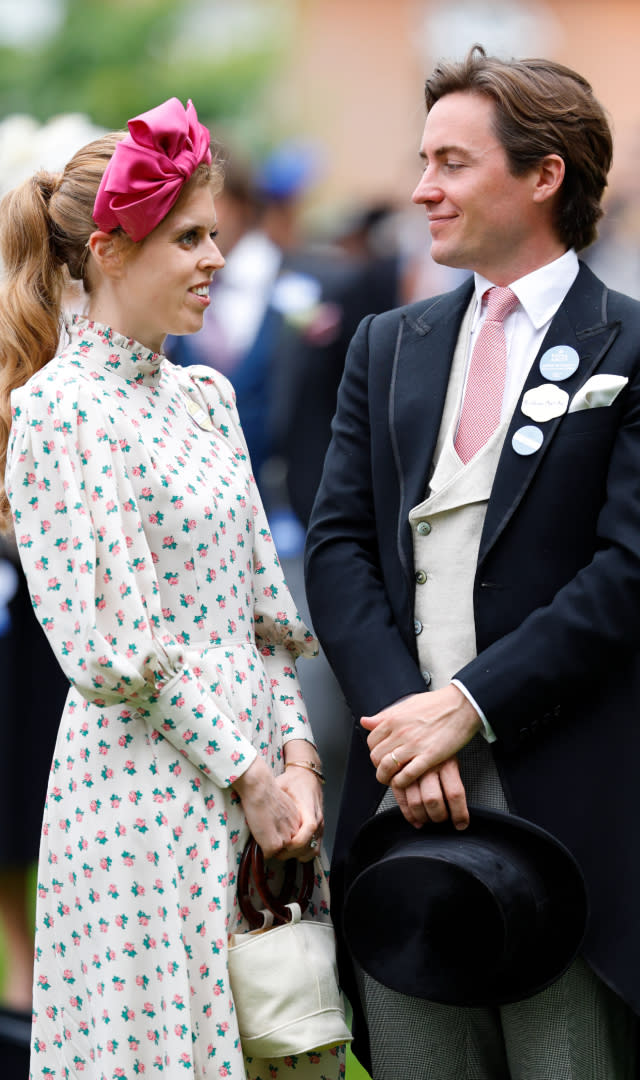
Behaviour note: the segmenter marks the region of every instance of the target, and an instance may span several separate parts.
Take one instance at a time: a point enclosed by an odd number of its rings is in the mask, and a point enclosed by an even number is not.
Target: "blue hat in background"
[[[317,143],[288,141],[282,144],[266,157],[256,170],[254,182],[257,193],[263,197],[278,200],[285,200],[299,195],[311,185],[319,176],[322,164],[322,153]]]

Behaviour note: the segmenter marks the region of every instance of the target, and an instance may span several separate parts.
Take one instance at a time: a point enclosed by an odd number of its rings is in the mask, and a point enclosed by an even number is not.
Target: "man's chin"
[[[444,245],[441,245],[434,241],[431,247],[431,257],[434,262],[440,265],[452,268],[460,269],[464,268],[461,263],[459,254]]]

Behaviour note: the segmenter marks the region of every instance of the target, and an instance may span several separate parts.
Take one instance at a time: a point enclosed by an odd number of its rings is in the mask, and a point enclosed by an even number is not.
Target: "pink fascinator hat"
[[[102,177],[94,206],[93,219],[100,229],[108,233],[119,227],[136,242],[147,236],[164,218],[176,203],[183,186],[201,163],[211,164],[210,133],[198,120],[195,108],[189,99],[186,108],[174,96],[162,104],[128,121],[129,133],[118,143]]]

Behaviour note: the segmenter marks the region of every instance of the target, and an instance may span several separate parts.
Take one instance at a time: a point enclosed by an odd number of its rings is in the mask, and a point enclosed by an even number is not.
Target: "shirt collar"
[[[579,269],[578,258],[574,249],[569,249],[562,256],[513,282],[509,286],[515,294],[534,327],[538,330],[551,320],[560,306],[577,276]],[[479,310],[482,298],[487,289],[495,284],[477,273],[473,276],[475,280],[475,292]]]

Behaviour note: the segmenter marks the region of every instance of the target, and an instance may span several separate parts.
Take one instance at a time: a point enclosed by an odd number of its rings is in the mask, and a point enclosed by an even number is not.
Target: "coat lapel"
[[[389,425],[399,487],[399,516],[397,534],[400,560],[405,572],[412,580],[413,570],[412,540],[408,524],[408,514],[411,508],[424,498],[444,406],[452,360],[461,321],[472,296],[473,282],[466,282],[453,292],[437,298],[416,317],[406,311],[400,323],[395,351],[389,397]]]
[[[551,324],[526,380],[509,426],[499,463],[487,511],[479,554],[479,564],[501,534],[525,494],[544,458],[562,421],[563,416],[535,425],[542,430],[544,438],[541,448],[529,456],[523,456],[515,452],[512,446],[513,434],[522,427],[533,422],[522,413],[522,400],[526,391],[547,381],[540,373],[539,362],[542,355],[550,348],[560,345],[571,346],[579,354],[580,362],[575,374],[557,384],[568,392],[570,399],[600,363],[618,334],[620,324],[607,321],[606,310],[607,289],[583,263],[577,278]]]

